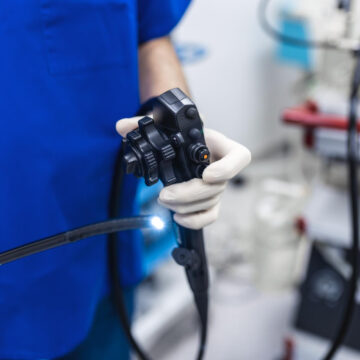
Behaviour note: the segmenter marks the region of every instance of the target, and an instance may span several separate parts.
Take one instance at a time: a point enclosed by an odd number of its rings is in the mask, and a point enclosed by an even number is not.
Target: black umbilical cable
[[[172,253],[173,258],[179,265],[184,266],[189,285],[193,294],[194,300],[199,318],[201,330],[199,348],[196,359],[201,360],[204,356],[206,348],[208,315],[208,295],[209,279],[206,255],[203,234],[203,230],[193,230],[178,226],[179,236],[181,240],[179,247],[174,249]]]
[[[357,172],[358,162],[358,146],[357,117],[358,93],[360,85],[360,51],[355,51],[356,60],[356,64],[352,80],[350,96],[350,104],[348,120],[348,168],[349,198],[351,206],[352,249],[350,253],[352,268],[352,273],[349,285],[348,295],[348,300],[345,308],[342,322],[339,327],[331,346],[323,360],[330,360],[336,353],[344,339],[350,326],[356,303],[355,298],[356,298],[357,284],[359,268],[359,218],[358,195],[358,176]]]
[[[194,298],[197,309],[199,315],[201,327],[200,340],[200,344],[196,360],[202,360],[205,354],[207,337],[208,317],[208,295],[207,291],[205,292],[194,293]]]
[[[115,308],[125,334],[133,350],[141,360],[150,360],[150,359],[134,337],[131,330],[131,325],[128,316],[125,304],[123,291],[121,285],[118,270],[119,272],[119,261],[117,253],[118,249],[117,244],[117,233],[112,233],[108,235],[107,245],[108,251],[108,256],[109,274],[110,278],[113,304]],[[124,151],[123,144],[121,144],[115,163],[113,178],[112,183],[109,200],[109,217],[111,218],[119,216],[120,209],[121,191],[122,193],[124,175],[123,162]]]

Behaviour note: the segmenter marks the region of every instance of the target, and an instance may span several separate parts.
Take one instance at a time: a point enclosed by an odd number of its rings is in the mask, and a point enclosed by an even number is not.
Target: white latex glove
[[[187,228],[194,229],[200,229],[214,222],[218,217],[220,201],[220,197],[226,186],[227,181],[231,179],[250,163],[251,159],[251,155],[248,149],[242,145],[228,138],[217,131],[205,128],[204,132],[206,143],[210,151],[211,157],[211,163],[204,171],[201,179],[196,178],[189,181],[168,186],[161,190],[158,201],[163,206],[175,212],[174,219],[177,223]],[[119,120],[116,125],[116,128],[119,134],[125,137],[127,133],[138,127],[138,121],[143,117],[135,117]]]

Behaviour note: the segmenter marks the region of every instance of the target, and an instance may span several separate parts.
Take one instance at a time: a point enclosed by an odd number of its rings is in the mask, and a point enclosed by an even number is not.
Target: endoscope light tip
[[[165,225],[164,221],[159,217],[157,216],[155,216],[151,218],[151,224],[155,229],[160,230],[164,229]]]

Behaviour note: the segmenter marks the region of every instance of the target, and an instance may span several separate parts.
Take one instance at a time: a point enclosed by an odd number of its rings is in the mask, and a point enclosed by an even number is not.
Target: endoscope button
[[[208,148],[204,145],[200,143],[198,143],[196,144],[191,146],[189,150],[190,150],[190,158],[195,162],[201,163],[208,162],[210,154]]]
[[[189,135],[192,139],[196,140],[200,138],[202,133],[201,132],[200,130],[196,128],[193,128],[189,130]]]
[[[205,165],[197,165],[195,169],[195,176],[198,178],[202,178],[202,175],[206,167]]]
[[[175,147],[179,147],[185,142],[183,137],[181,133],[177,133],[171,137],[171,141],[172,143]]]
[[[203,162],[207,162],[209,159],[209,150],[206,148],[199,150],[198,153],[198,161]]]
[[[191,107],[187,109],[185,113],[186,116],[191,119],[195,119],[197,114],[197,111],[195,107]]]

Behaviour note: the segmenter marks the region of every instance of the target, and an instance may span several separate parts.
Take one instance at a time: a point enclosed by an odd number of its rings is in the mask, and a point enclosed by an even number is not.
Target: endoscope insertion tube
[[[41,252],[57,247],[93,236],[118,232],[128,230],[148,228],[154,228],[160,231],[165,225],[162,219],[156,216],[137,216],[128,218],[114,219],[88,225],[48,237],[11,249],[0,254],[0,266],[10,262]]]

